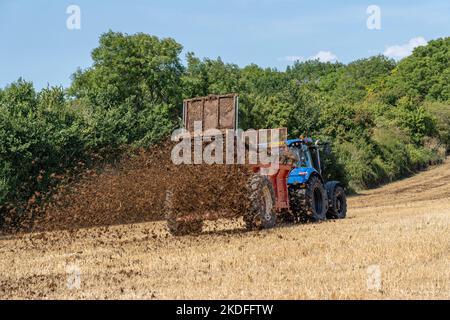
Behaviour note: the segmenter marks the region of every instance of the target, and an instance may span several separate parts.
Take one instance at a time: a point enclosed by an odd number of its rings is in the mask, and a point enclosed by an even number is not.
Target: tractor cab
[[[290,201],[290,209],[295,215],[301,219],[316,221],[323,220],[327,218],[336,219],[345,219],[347,208],[345,190],[343,185],[337,181],[331,181],[325,182],[322,176],[322,169],[319,146],[319,140],[314,142],[311,138],[301,139],[288,140],[286,144],[289,149],[291,155],[297,160],[294,164],[287,179],[287,183]]]
[[[307,138],[305,139],[298,139],[288,140],[286,143],[288,147],[290,152],[297,161],[294,164],[294,168],[291,172],[288,178],[288,185],[297,184],[303,184],[307,182],[312,175],[318,175],[322,180],[321,175],[322,172],[318,142],[314,143],[312,139]]]

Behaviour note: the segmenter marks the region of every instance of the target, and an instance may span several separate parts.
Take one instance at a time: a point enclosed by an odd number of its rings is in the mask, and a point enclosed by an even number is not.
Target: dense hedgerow
[[[148,146],[167,136],[179,123],[182,98],[233,92],[240,93],[240,121],[243,129],[287,126],[292,137],[305,134],[319,138],[327,144],[324,160],[327,178],[342,180],[353,189],[372,187],[407,175],[416,170],[443,159],[450,143],[450,38],[439,39],[415,50],[413,55],[397,63],[380,55],[346,64],[314,61],[296,63],[284,72],[252,65],[242,68],[218,59],[199,59],[189,52],[186,67],[180,61],[182,46],[172,39],[162,39],[144,34],[128,35],[111,31],[101,36],[99,47],[92,52],[93,64],[89,69],[76,71],[69,89],[53,87],[36,92],[32,84],[21,79],[0,90],[0,205],[4,210],[8,203],[16,205],[27,201],[58,183],[58,175],[89,164],[95,155],[105,156],[116,153],[124,146]]]

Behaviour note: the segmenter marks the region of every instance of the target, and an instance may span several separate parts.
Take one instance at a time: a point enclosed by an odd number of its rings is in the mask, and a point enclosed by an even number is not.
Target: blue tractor
[[[320,153],[319,142],[315,143],[310,139],[295,139],[287,141],[288,147],[298,160],[295,165],[294,169],[290,172],[287,182],[291,206],[291,211],[301,220],[305,220],[318,221],[328,219],[343,219],[346,217],[347,207],[346,196],[344,187],[339,181],[333,181],[325,182],[322,175],[322,167]]]
[[[248,183],[248,197],[250,208],[243,214],[244,222],[249,230],[264,229],[274,227],[278,221],[301,222],[315,222],[330,219],[342,219],[346,217],[347,207],[344,185],[337,181],[326,182],[323,177],[319,143],[307,138],[287,140],[287,128],[265,129],[261,131],[278,130],[277,140],[283,143],[272,142],[282,150],[280,166],[271,174],[265,174],[261,172],[268,167],[262,163],[251,166],[253,172]],[[222,131],[239,129],[239,101],[237,93],[227,95],[213,95],[185,100],[183,106],[183,116],[184,128],[191,133],[195,134],[195,123],[201,123],[203,129],[216,129]],[[201,232],[203,221],[219,219],[217,215],[206,214],[202,215],[195,212],[186,216],[181,216],[169,206],[167,216],[169,229],[172,234],[179,235]],[[265,146],[258,144],[258,147],[268,148],[267,142]]]
[[[281,165],[276,174],[270,176],[258,174],[261,168],[257,165],[254,169],[255,174],[251,178],[249,187],[252,206],[248,213],[243,216],[248,229],[264,229],[274,227],[277,222],[281,220],[289,222],[316,222],[328,219],[345,219],[347,211],[347,203],[344,185],[338,181],[325,181],[322,174],[323,167],[321,162],[319,141],[314,141],[308,138],[302,138],[285,141],[290,160],[288,164]]]

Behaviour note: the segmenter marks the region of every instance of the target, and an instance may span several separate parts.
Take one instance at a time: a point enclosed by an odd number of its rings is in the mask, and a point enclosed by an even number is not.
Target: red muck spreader
[[[347,207],[344,186],[338,181],[325,182],[322,176],[322,166],[320,156],[320,142],[307,138],[301,138],[288,140],[287,128],[255,130],[244,132],[238,130],[239,120],[239,100],[237,94],[213,95],[185,100],[183,107],[183,117],[185,132],[190,139],[206,136],[208,131],[214,130],[226,138],[221,141],[229,141],[228,136],[232,134],[232,142],[238,153],[233,155],[232,159],[239,158],[239,146],[245,145],[244,160],[251,160],[245,156],[253,151],[257,156],[254,161],[245,162],[253,173],[248,182],[248,198],[251,208],[241,214],[249,230],[271,228],[279,221],[299,222],[318,221],[329,219],[343,219],[346,215]],[[175,235],[182,235],[201,232],[203,221],[230,217],[225,214],[213,213],[180,215],[169,207],[167,218],[170,232]],[[265,160],[260,158],[261,154],[266,154]]]

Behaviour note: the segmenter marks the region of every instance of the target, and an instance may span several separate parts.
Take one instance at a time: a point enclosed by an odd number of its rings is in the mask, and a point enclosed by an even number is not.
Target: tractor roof
[[[310,138],[305,138],[301,139],[300,138],[296,139],[291,139],[286,141],[287,146],[290,147],[294,145],[295,144],[313,144],[313,140]]]

